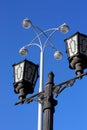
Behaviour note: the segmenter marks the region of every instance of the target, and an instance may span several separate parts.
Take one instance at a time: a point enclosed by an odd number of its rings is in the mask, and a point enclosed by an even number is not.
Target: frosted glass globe
[[[32,25],[31,21],[27,18],[25,18],[22,23],[23,27],[27,29],[31,27]]]
[[[22,48],[19,50],[19,54],[23,55],[23,56],[28,54],[28,50],[26,48]]]
[[[59,30],[63,33],[68,33],[69,31],[69,26],[65,23],[61,26],[60,26]]]
[[[57,60],[61,59],[62,57],[62,53],[58,51],[57,50],[54,54],[54,58]]]

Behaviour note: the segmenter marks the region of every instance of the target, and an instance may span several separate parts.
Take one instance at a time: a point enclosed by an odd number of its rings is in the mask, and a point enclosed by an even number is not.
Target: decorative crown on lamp
[[[37,65],[32,62],[25,59],[25,60],[22,61],[18,63],[13,65],[14,73],[14,89],[15,93],[18,93],[19,95],[20,100],[21,100],[26,97],[27,94],[30,94],[34,92],[34,88],[38,77],[38,65]]]
[[[71,69],[75,69],[76,70],[76,74],[79,75],[83,73],[83,70],[87,68],[87,35],[82,34],[78,32],[76,33],[70,37],[64,40],[66,43],[66,51],[68,56],[69,64],[69,65]]]

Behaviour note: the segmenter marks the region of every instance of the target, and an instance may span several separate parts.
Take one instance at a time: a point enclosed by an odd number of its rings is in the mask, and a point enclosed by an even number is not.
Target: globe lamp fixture
[[[20,53],[23,57],[24,56],[28,54],[28,49],[27,49],[24,47],[23,47],[19,50],[19,55]]]
[[[56,60],[60,60],[62,57],[62,53],[58,51],[55,51],[54,56],[54,57]]]
[[[59,27],[59,30],[63,33],[68,33],[69,31],[69,26],[65,23]]]
[[[32,26],[32,22],[27,18],[25,18],[22,23],[23,27],[26,29],[30,28]]]

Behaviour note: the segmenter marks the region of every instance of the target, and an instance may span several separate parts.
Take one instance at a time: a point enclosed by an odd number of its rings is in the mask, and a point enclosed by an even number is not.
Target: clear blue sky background
[[[0,130],[37,130],[37,112],[38,106],[36,102],[34,102],[28,105],[25,104],[23,105],[14,106],[14,104],[18,99],[18,95],[15,94],[13,90],[13,71],[12,64],[19,62],[25,58],[39,64],[39,49],[35,47],[30,48],[28,56],[24,57],[21,57],[18,52],[21,47],[32,40],[35,35],[32,29],[26,31],[22,26],[22,20],[26,17],[30,18],[33,23],[38,26],[44,30],[50,28],[56,27],[66,22],[70,27],[70,32],[64,35],[58,31],[52,39],[54,44],[63,54],[63,59],[58,61],[53,58],[53,53],[54,53],[52,49],[48,47],[45,52],[45,62],[44,83],[46,83],[48,78],[48,72],[53,71],[55,75],[55,85],[61,82],[71,78],[75,76],[74,70],[70,70],[66,54],[64,39],[72,35],[78,31],[83,34],[87,34],[87,0],[65,0],[67,1],[61,0],[13,0],[15,1],[9,0],[0,0],[0,62],[0,117]],[[54,130],[87,130],[87,84],[86,86],[87,81],[87,77],[85,77],[81,80],[77,80],[73,87],[67,89],[61,93],[57,99],[59,104],[56,106],[54,118]],[[38,92],[39,82],[39,78],[35,88],[35,92]]]

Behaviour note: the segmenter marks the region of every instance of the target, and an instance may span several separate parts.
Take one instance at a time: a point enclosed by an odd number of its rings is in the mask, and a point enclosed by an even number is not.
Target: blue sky
[[[55,85],[61,82],[71,78],[75,76],[74,70],[70,70],[66,54],[66,50],[65,46],[64,39],[72,35],[78,31],[83,34],[87,34],[87,18],[86,14],[87,10],[87,0],[72,0],[74,1],[66,0],[67,1],[61,0],[42,0],[44,1],[38,0],[17,0],[13,1],[9,0],[8,1],[4,0],[0,0],[0,48],[1,46],[0,55],[0,62],[1,60],[0,67],[0,94],[0,130],[37,130],[37,103],[35,102],[27,105],[27,104],[15,106],[14,105],[15,102],[18,101],[18,95],[14,93],[13,88],[13,70],[12,65],[26,58],[39,65],[39,49],[33,47],[29,49],[29,54],[25,57],[20,56],[18,52],[20,48],[26,44],[26,43],[30,42],[35,35],[32,29],[26,31],[22,26],[22,20],[27,16],[34,24],[38,26],[44,30],[50,28],[56,27],[66,22],[70,27],[70,32],[65,35],[59,32],[56,33],[52,39],[54,44],[63,54],[62,60],[56,61],[53,57],[53,53],[52,49],[48,47],[45,52],[45,60],[44,85],[47,81],[49,71],[53,71],[55,75]],[[73,87],[67,89],[61,93],[57,99],[58,100],[58,104],[55,109],[54,120],[54,130],[87,130],[87,106],[86,102],[87,96],[87,84],[86,86],[87,77],[85,77],[81,80],[77,80]],[[35,88],[35,92],[38,92],[39,82],[39,78]]]

